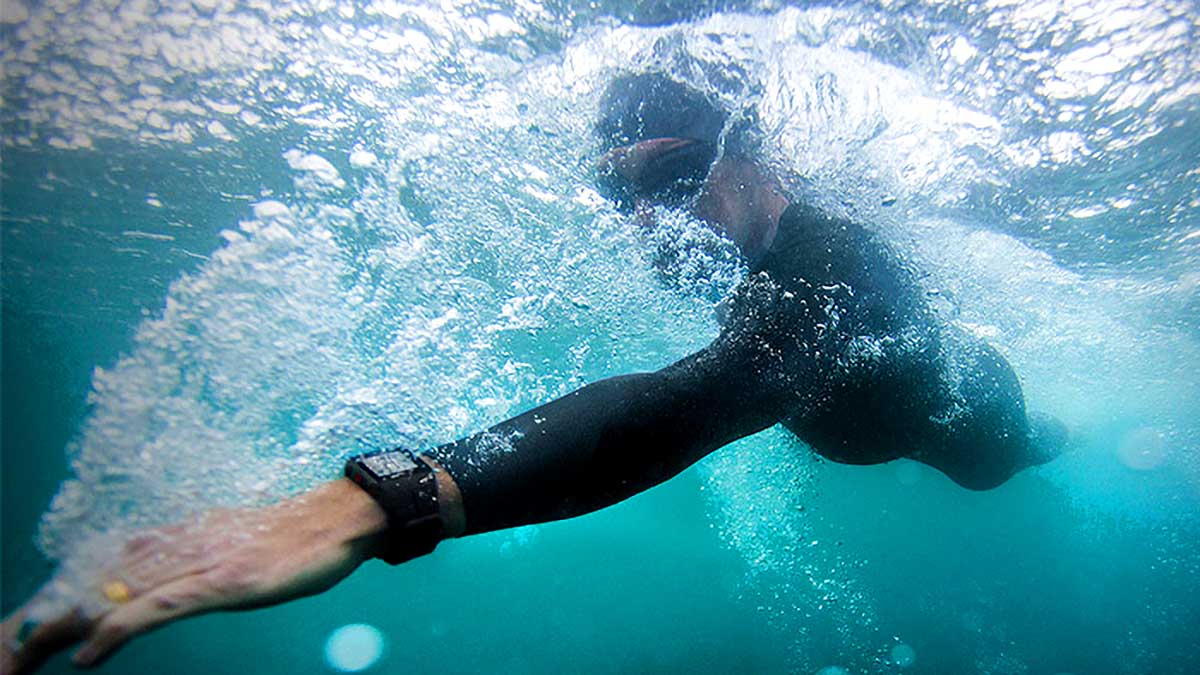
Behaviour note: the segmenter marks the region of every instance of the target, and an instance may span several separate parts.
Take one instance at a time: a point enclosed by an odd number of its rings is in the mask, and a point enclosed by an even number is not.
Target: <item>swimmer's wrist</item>
[[[442,521],[442,539],[456,538],[463,534],[466,527],[465,512],[463,505],[461,493],[453,477],[439,463],[425,455],[419,456],[434,469],[437,486],[439,515]]]
[[[373,496],[349,478],[341,478],[317,489],[314,493],[327,500],[338,521],[346,525],[341,534],[345,541],[359,549],[365,559],[379,557],[387,547],[387,538],[397,536],[390,526],[386,510]],[[437,462],[425,456],[420,457],[434,469],[434,476],[437,483],[437,504],[441,527],[440,540],[461,536],[465,529],[465,518],[460,491],[452,476]]]
[[[330,522],[329,528],[340,541],[357,550],[363,560],[373,557],[388,527],[387,516],[382,507],[365,492],[348,479],[342,478],[322,485],[299,499],[306,501],[313,501],[319,504],[318,513],[326,516]]]

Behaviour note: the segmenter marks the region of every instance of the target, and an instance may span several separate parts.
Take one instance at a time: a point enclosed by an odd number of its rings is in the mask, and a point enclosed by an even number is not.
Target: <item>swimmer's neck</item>
[[[781,184],[770,170],[754,160],[727,156],[720,159],[712,167],[692,210],[694,215],[731,239],[745,257],[753,263],[762,257],[770,248],[776,235],[780,218],[790,203],[784,194]]]

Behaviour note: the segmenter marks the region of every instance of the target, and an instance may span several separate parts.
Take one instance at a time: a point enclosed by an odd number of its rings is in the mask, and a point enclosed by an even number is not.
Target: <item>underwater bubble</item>
[[[1147,471],[1159,467],[1166,457],[1166,441],[1161,432],[1155,429],[1147,427],[1142,427],[1127,432],[1122,438],[1116,452],[1119,460],[1128,468],[1139,471]]]
[[[816,675],[849,675],[849,671],[841,666],[831,665],[822,668],[816,672]]]
[[[8,24],[13,25],[23,23],[29,19],[29,10],[24,3],[19,0],[11,0],[0,5],[0,24]]]
[[[259,219],[263,219],[276,218],[288,215],[290,211],[288,206],[278,201],[272,200],[261,201],[252,205],[254,216]]]
[[[350,164],[357,168],[365,168],[373,166],[377,163],[378,159],[374,153],[363,150],[355,150],[350,153],[349,160]]]
[[[912,665],[915,661],[916,654],[914,649],[910,646],[903,643],[899,643],[892,648],[890,654],[891,661],[902,668],[906,668]]]
[[[322,156],[310,153],[306,153],[297,149],[290,149],[282,155],[291,168],[310,180],[311,185],[325,185],[340,188],[345,187],[345,183],[334,165]]]
[[[384,644],[384,636],[380,630],[368,624],[348,624],[333,631],[327,641],[325,647],[325,655],[327,663],[336,670],[343,672],[357,672],[367,669],[376,663],[382,655]]]

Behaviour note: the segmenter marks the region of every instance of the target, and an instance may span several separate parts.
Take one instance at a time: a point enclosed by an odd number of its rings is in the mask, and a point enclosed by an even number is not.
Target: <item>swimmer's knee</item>
[[[982,492],[991,490],[996,488],[1008,481],[1011,477],[1012,473],[1006,472],[1002,475],[998,474],[993,475],[969,474],[961,475],[947,474],[955,483],[962,487],[972,491]]]
[[[997,443],[989,445],[975,445],[972,452],[966,452],[961,446],[954,462],[929,463],[961,486],[972,491],[985,491],[997,488],[1022,470],[1050,462],[1069,448],[1070,438],[1066,425],[1053,416],[1034,413],[1029,416],[1027,436],[1024,443]]]
[[[953,442],[941,447],[939,452],[929,453],[917,459],[937,469],[961,487],[974,491],[992,490],[1008,481],[1022,467],[1021,454],[1024,438],[1019,442],[1012,442],[1016,435],[992,436],[981,434],[957,437]]]

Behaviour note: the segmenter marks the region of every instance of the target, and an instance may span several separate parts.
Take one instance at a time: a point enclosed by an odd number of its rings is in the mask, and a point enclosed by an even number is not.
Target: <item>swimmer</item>
[[[215,512],[185,524],[134,538],[104,573],[94,592],[107,608],[99,612],[45,601],[53,595],[53,581],[2,625],[3,673],[26,673],[60,650],[82,641],[73,661],[81,666],[96,665],[131,638],[171,621],[205,612],[266,606],[325,591],[372,557],[398,564],[430,552],[444,539],[578,516],[618,502],[671,478],[711,452],[738,439],[781,423],[819,454],[838,463],[875,464],[906,457],[934,467],[965,488],[982,491],[1000,485],[1020,470],[1050,461],[1061,451],[1067,434],[1053,418],[1028,416],[1017,376],[996,349],[936,319],[914,277],[867,225],[829,215],[786,193],[777,175],[756,157],[753,132],[701,93],[658,73],[620,76],[607,88],[595,132],[606,148],[596,165],[601,191],[643,228],[655,228],[656,206],[685,210],[736,245],[750,272],[722,305],[721,334],[705,348],[655,372],[624,375],[598,381],[475,435],[435,448],[381,452],[349,459],[344,477],[270,507]]]

